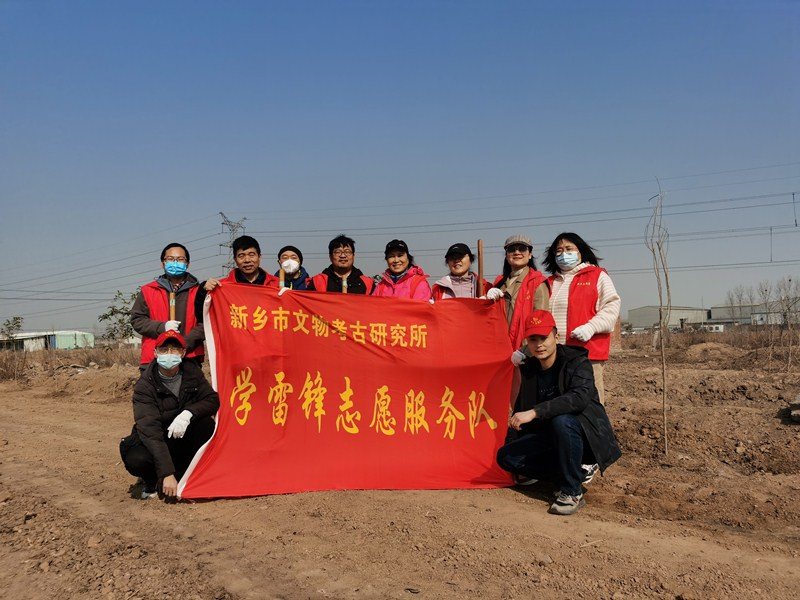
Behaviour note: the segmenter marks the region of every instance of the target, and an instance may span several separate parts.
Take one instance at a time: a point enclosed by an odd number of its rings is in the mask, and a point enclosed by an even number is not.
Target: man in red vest
[[[307,290],[322,292],[333,292],[370,295],[374,287],[373,279],[365,275],[358,268],[354,267],[355,255],[355,241],[341,233],[329,243],[329,256],[332,263],[319,274],[309,279]]]
[[[251,236],[243,235],[233,241],[232,248],[233,255],[236,266],[227,276],[219,280],[211,278],[201,284],[195,302],[195,315],[197,320],[203,322],[203,306],[207,293],[212,291],[219,286],[229,283],[234,283],[250,285],[259,285],[271,288],[279,289],[279,278],[268,273],[260,267],[262,256],[260,246],[257,240]]]
[[[194,306],[198,288],[198,280],[188,272],[190,256],[186,247],[178,243],[170,243],[162,251],[160,258],[164,272],[153,281],[142,287],[134,302],[131,312],[131,323],[134,330],[142,336],[142,348],[140,360],[140,371],[153,360],[156,338],[167,330],[177,331],[186,338],[186,358],[201,363],[204,352],[203,344],[204,336],[203,323],[195,318]],[[174,315],[171,316],[170,304],[174,307]]]
[[[236,266],[226,277],[220,280],[209,278],[202,286],[205,291],[211,291],[218,286],[227,282],[256,285],[261,285],[277,289],[279,285],[279,279],[268,273],[259,266],[262,258],[259,242],[251,236],[244,235],[234,240],[232,244],[233,255]]]

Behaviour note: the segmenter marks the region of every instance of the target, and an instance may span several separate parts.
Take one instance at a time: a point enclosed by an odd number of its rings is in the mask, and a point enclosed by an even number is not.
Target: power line
[[[90,270],[97,270],[96,264],[93,264],[64,271],[60,271],[56,274],[51,274],[33,277],[27,277],[24,279],[5,283],[4,285],[12,285],[46,279],[50,279],[55,276],[65,275]],[[115,264],[146,256],[150,257],[154,256],[152,251],[149,251],[127,256],[122,258],[104,261],[104,265]],[[212,234],[191,240],[186,243],[189,244],[207,239],[212,237],[216,237],[219,234]]]
[[[563,193],[606,189],[653,183],[653,178],[618,183],[602,184],[526,192],[486,195],[437,200],[428,200],[413,202],[403,202],[404,206],[429,206],[435,204],[444,204],[512,198],[521,198],[533,196],[553,195]],[[780,164],[736,169],[658,178],[662,181],[678,180],[721,175],[800,165],[800,161]],[[761,179],[748,181],[719,184],[715,186],[707,186],[666,190],[669,192],[690,190],[729,185],[739,185],[743,183],[754,183],[798,178],[800,175],[786,177]],[[394,207],[396,203],[377,205],[373,203],[368,205],[344,207],[348,210],[357,210],[367,208],[383,208]],[[283,213],[291,214],[297,212],[295,209],[271,209],[267,211],[255,211],[255,214],[266,214],[273,215]],[[615,198],[620,196],[611,196],[607,198]]]
[[[755,267],[762,268],[783,267],[787,266],[800,265],[800,259],[782,261],[767,261],[745,262],[702,265],[697,265],[669,266],[670,272],[689,272],[715,270],[723,270],[739,268],[750,268]],[[652,273],[654,269],[650,268],[614,269],[611,273],[615,278],[620,275],[624,275]]]
[[[572,215],[565,214],[524,217],[516,216],[509,218],[485,220],[480,223],[469,221],[412,225],[403,227],[404,233],[427,233],[432,234],[450,232],[478,231],[506,229],[512,225],[517,228],[522,227],[542,228],[560,223],[570,226],[576,224],[626,220],[639,220],[649,218],[650,208],[642,205],[642,207],[597,211],[591,216],[574,220]],[[724,210],[739,210],[789,205],[791,202],[768,203],[681,212],[665,212],[664,216],[680,216],[718,212]],[[319,235],[330,235],[339,229],[298,230],[294,231],[278,230],[254,232],[254,235],[272,236],[278,234],[296,237],[315,237]],[[396,234],[398,226],[381,226],[377,227],[349,228],[347,232],[367,236]],[[742,198],[674,204],[670,208],[739,201],[750,198]],[[763,199],[788,196],[791,192],[755,196],[751,199]],[[613,218],[597,219],[598,215],[614,216]],[[628,215],[632,212],[645,213],[641,215]],[[565,219],[569,219],[568,225]]]

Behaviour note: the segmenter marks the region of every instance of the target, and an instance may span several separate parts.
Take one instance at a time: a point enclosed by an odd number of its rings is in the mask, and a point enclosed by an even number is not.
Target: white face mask
[[[291,259],[287,259],[281,263],[281,267],[286,274],[292,275],[298,272],[300,265],[298,261]]]
[[[181,364],[182,358],[180,354],[165,354],[163,355],[157,354],[156,359],[159,366],[166,370],[170,370]]]
[[[556,262],[559,267],[563,270],[568,271],[578,265],[580,261],[578,254],[578,252],[572,251],[566,251],[559,255],[556,256]]]

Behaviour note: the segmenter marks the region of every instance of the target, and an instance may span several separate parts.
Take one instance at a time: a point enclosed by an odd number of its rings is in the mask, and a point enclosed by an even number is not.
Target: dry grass
[[[20,351],[0,351],[0,380],[16,380],[25,378],[26,369],[32,364],[39,365],[45,372],[52,373],[58,369],[70,366],[88,367],[94,364],[101,368],[110,367],[114,365],[138,365],[140,350],[137,346],[125,346],[118,348],[106,346],[101,347],[67,350],[55,350],[51,349],[32,352]]]
[[[0,353],[0,380],[8,380],[19,379],[24,372],[28,357],[28,353],[23,351],[2,350]]]
[[[712,342],[726,344],[736,348],[751,350],[770,347],[779,348],[797,347],[800,342],[797,329],[789,330],[785,328],[774,327],[770,328],[762,327],[741,326],[731,327],[720,333],[700,331],[692,331],[670,332],[666,339],[668,349],[684,349],[697,344]],[[622,349],[643,349],[652,348],[654,338],[652,333],[639,333],[622,337]]]

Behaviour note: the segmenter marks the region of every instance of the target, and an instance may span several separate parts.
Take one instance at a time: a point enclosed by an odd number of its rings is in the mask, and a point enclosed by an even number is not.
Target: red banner
[[[213,383],[221,402],[216,431],[179,484],[179,495],[184,498],[232,497],[334,489],[421,489],[501,487],[511,485],[510,476],[496,465],[495,456],[506,435],[512,367],[506,321],[501,304],[478,300],[445,300],[436,303],[356,295],[288,291],[282,295],[264,287],[226,283],[215,290],[204,322]]]

